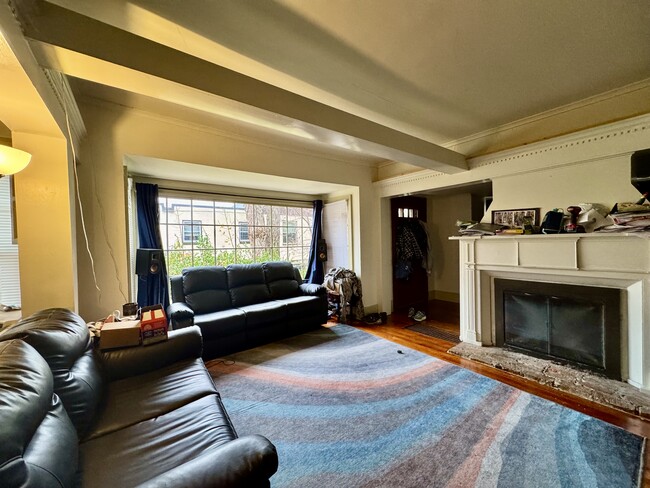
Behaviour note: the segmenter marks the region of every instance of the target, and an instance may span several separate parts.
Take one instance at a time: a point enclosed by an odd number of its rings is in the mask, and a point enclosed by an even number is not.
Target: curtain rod
[[[248,199],[269,200],[302,203],[313,203],[313,200],[305,200],[293,199],[274,197],[267,197],[247,195],[218,192],[213,193],[206,191],[186,189],[182,189],[166,187],[158,185],[159,190],[171,191],[185,193],[191,193],[207,195],[223,196]]]

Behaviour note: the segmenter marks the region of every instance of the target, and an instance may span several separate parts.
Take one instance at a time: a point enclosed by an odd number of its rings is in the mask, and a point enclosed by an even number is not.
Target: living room
[[[643,2],[633,2],[624,10],[604,1],[598,8],[578,2],[511,11],[505,4],[491,13],[476,5],[466,5],[466,24],[460,22],[462,8],[416,2],[404,25],[386,27],[404,9],[395,2],[385,1],[386,14],[369,14],[363,1],[334,7],[274,3],[239,5],[228,1],[210,11],[219,23],[201,22],[170,6],[138,1],[100,4],[62,0],[47,2],[12,2],[1,9],[2,51],[1,142],[32,153],[32,163],[15,177],[23,316],[53,306],[73,309],[88,321],[104,317],[135,296],[132,234],[129,222],[128,179],[156,182],[176,191],[207,191],[278,200],[349,202],[351,267],[362,280],[366,312],[393,312],[390,198],[415,194],[429,199],[429,227],[436,254],[429,282],[429,297],[461,302],[459,243],[447,239],[456,232],[449,223],[471,217],[467,187],[491,183],[493,202],[481,220],[491,222],[491,210],[537,208],[542,217],[549,210],[587,203],[613,204],[639,200],[640,194],[630,183],[630,155],[650,146],[650,71],[646,24],[650,14]],[[437,54],[434,62],[421,59],[442,41],[464,54]],[[423,54],[403,55],[412,45],[407,34],[416,24]],[[441,86],[461,83],[465,84],[445,100]],[[431,13],[435,6],[457,22],[444,22]],[[423,80],[437,75],[441,78],[422,93]],[[246,78],[237,78],[227,87],[226,68]],[[468,105],[454,112],[446,110],[465,98]],[[474,51],[487,38],[493,51]],[[641,335],[643,346],[650,350],[650,331]],[[287,98],[272,100],[277,86]],[[395,109],[392,91],[403,93]],[[276,42],[253,42],[258,34]],[[365,35],[352,25],[368,25]],[[495,26],[480,20],[487,15]]]

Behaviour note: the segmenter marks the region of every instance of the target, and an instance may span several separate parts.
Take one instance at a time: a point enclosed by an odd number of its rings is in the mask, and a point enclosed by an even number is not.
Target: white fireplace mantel
[[[621,316],[622,334],[621,369],[624,380],[637,387],[650,390],[650,306],[650,245],[650,234],[607,234],[591,233],[582,234],[450,237],[460,243],[460,305],[461,311],[460,340],[478,345],[495,345],[494,279],[499,278],[617,288],[622,291]]]

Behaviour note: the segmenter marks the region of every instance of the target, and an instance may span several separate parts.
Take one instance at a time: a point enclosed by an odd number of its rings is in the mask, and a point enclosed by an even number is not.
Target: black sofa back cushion
[[[272,299],[276,300],[294,297],[300,294],[299,284],[296,280],[294,268],[293,264],[289,262],[268,262],[263,264],[267,283]]]
[[[0,485],[5,486],[32,486],[36,487],[55,486],[73,486],[78,465],[78,440],[75,430],[58,396],[54,394],[52,374],[48,365],[38,352],[23,340],[16,339],[0,342],[0,425],[2,429],[2,441],[0,445]]]
[[[61,399],[69,417],[81,439],[95,417],[99,405],[103,398],[105,385],[99,360],[92,346],[88,329],[84,320],[75,313],[65,309],[54,308],[36,312],[0,334],[0,341],[21,339],[34,348],[45,360],[50,368],[54,383],[54,391]]]
[[[228,279],[225,267],[215,266],[203,266],[190,268],[183,270],[183,291],[187,305],[197,314],[201,314],[219,311],[232,307],[230,294],[228,290]]]
[[[266,283],[264,269],[262,264],[233,264],[226,267],[232,307],[240,307],[272,300],[268,287]]]

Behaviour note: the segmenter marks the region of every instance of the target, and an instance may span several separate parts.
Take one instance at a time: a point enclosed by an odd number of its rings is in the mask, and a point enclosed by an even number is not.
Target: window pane
[[[167,223],[167,210],[166,212],[167,199],[164,197],[160,197],[158,198],[159,208],[159,219],[161,224],[163,224]]]
[[[271,247],[271,227],[256,226],[252,228],[253,243],[255,247],[262,248]]]
[[[247,264],[253,263],[254,262],[253,257],[253,250],[251,249],[236,249],[236,263]]]
[[[230,264],[234,264],[236,262],[235,257],[235,249],[216,249],[216,259],[215,264],[221,266],[226,266]]]
[[[235,208],[236,204],[229,202],[215,202],[215,222],[219,225],[235,225]]]
[[[194,259],[193,262],[193,266],[215,266],[215,257],[214,250],[195,250],[193,255]]]
[[[204,224],[215,224],[214,211],[214,202],[210,201],[200,200],[193,200],[192,202],[193,220],[200,220]]]
[[[303,208],[302,211],[302,219],[303,225],[310,227],[314,226],[313,225],[313,209],[311,208]]]
[[[216,228],[216,247],[235,247],[236,237],[236,231],[234,226],[229,226],[223,225]]]
[[[182,226],[178,225],[168,225],[168,249],[181,249],[184,247],[182,238],[183,234],[182,230]]]
[[[254,224],[260,226],[271,226],[271,205],[254,205],[254,215],[255,217]]]
[[[311,244],[312,230],[311,228],[303,228],[301,229],[302,241],[302,245],[304,246],[308,246]]]
[[[192,256],[191,251],[169,251],[167,261],[168,275],[171,276],[180,275],[183,269],[192,266]]]
[[[214,240],[214,234],[215,230],[214,226],[209,226],[203,225],[199,227],[200,233],[194,245],[194,249],[214,249],[215,245]]]
[[[287,207],[283,207],[274,206],[272,209],[272,226],[280,226],[286,221],[287,211]]]

